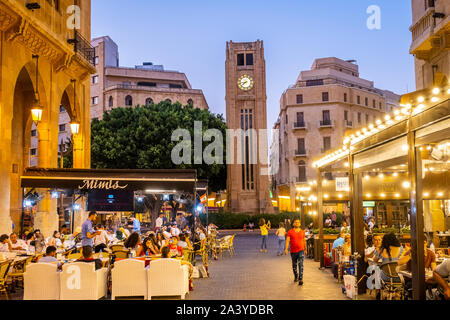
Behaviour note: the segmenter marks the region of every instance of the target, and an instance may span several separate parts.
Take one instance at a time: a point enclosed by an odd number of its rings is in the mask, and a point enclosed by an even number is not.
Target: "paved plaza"
[[[190,300],[293,300],[347,300],[346,296],[342,293],[341,286],[332,275],[330,269],[318,270],[319,264],[309,259],[305,259],[304,268],[304,285],[300,286],[294,283],[290,256],[277,256],[277,240],[275,235],[271,234],[268,243],[268,253],[259,253],[260,241],[259,231],[253,232],[239,232],[235,239],[235,247],[236,253],[231,259],[228,253],[224,252],[223,259],[216,261],[211,261],[209,266],[210,278],[206,279],[195,279],[194,284],[194,290],[186,298]]]

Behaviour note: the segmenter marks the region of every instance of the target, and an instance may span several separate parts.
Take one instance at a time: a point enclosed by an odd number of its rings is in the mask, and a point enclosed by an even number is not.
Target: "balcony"
[[[87,40],[82,37],[80,33],[75,30],[74,34],[74,38],[68,39],[67,41],[68,43],[73,45],[74,47],[74,52],[80,56],[93,66],[95,66],[95,61],[94,63],[95,55],[95,49],[91,46],[90,41]]]
[[[305,157],[307,156],[307,152],[306,149],[301,149],[299,150],[295,150],[295,154],[294,152],[295,157]]]
[[[353,128],[353,122],[348,120],[344,120],[344,126],[347,128]]]
[[[319,124],[319,128],[333,128],[334,126],[334,121],[328,120],[321,120]]]
[[[304,122],[294,122],[293,127],[294,130],[300,129],[305,130],[306,128],[306,123]]]

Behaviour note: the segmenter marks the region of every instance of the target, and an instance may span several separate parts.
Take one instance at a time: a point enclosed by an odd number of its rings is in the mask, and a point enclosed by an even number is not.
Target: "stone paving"
[[[245,233],[239,232],[235,239],[235,248],[236,254],[231,258],[225,251],[222,258],[217,261],[211,261],[209,266],[210,278],[194,280],[194,290],[187,296],[188,300],[297,300],[347,300],[346,296],[342,293],[341,286],[332,275],[330,269],[318,270],[319,264],[309,259],[305,259],[304,266],[304,285],[300,286],[294,283],[290,256],[277,256],[277,240],[275,235],[270,235],[268,243],[268,253],[259,253],[260,241],[259,231]]]

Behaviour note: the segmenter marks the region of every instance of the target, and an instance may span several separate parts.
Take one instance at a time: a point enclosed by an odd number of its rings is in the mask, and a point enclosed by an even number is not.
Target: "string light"
[[[436,89],[435,87],[432,91],[432,93],[436,95],[440,93],[440,89],[436,87]]]

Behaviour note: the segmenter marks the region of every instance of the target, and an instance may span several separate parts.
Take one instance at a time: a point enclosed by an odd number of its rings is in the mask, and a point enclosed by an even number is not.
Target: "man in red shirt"
[[[293,223],[293,227],[287,234],[287,235],[285,252],[287,256],[289,246],[290,244],[290,251],[292,260],[292,264],[295,280],[294,278],[294,282],[298,281],[299,285],[303,285],[303,263],[305,255],[306,247],[305,233],[300,227],[300,219],[295,219]]]

